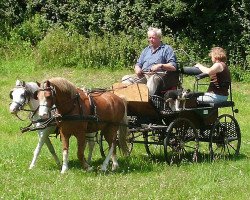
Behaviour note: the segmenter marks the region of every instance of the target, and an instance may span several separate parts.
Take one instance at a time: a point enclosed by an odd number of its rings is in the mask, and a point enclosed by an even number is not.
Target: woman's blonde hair
[[[227,61],[227,57],[226,52],[223,48],[219,47],[213,47],[210,52],[209,55],[210,57],[214,57],[215,59],[220,61],[225,62]]]

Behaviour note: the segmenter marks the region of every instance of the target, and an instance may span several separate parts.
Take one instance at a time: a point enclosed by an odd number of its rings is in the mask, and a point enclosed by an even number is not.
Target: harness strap
[[[90,116],[95,116],[96,120],[98,120],[98,117],[96,107],[95,100],[94,102],[93,95],[92,97],[89,93],[88,95],[90,104]]]
[[[83,115],[83,111],[82,104],[81,104],[79,99],[80,95],[78,92],[76,95],[78,106],[79,104],[80,115]]]

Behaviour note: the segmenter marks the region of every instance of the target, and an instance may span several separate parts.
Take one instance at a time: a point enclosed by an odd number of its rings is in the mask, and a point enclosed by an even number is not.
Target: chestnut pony
[[[82,167],[86,170],[91,170],[91,168],[85,159],[84,152],[84,148],[87,133],[95,132],[100,130],[109,145],[109,152],[105,160],[102,165],[102,170],[106,172],[110,158],[112,158],[112,170],[115,170],[118,166],[116,155],[116,151],[117,131],[119,135],[119,144],[123,153],[126,155],[128,154],[127,137],[127,122],[126,101],[123,99],[110,92],[94,92],[89,94],[73,85],[74,84],[63,78],[58,77],[43,81],[37,95],[40,104],[39,111],[39,115],[44,118],[48,117],[52,106],[55,105],[57,114],[56,120],[62,140],[63,150],[63,164],[61,172],[62,174],[68,170],[68,162],[69,140],[72,135],[76,136],[78,148],[77,155]]]

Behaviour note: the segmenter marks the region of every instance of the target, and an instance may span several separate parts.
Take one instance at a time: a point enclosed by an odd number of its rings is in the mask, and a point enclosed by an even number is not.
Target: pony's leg
[[[62,133],[61,136],[63,147],[63,162],[61,172],[62,174],[66,172],[68,169],[68,156],[69,144],[69,140],[70,136],[65,137]]]
[[[116,152],[116,143],[112,143],[112,147],[114,147],[114,149],[111,156],[112,162],[112,171],[116,170],[119,166],[118,164]]]
[[[116,152],[116,148],[117,144],[116,145],[117,141],[117,130],[115,131],[113,131],[112,143],[113,151],[111,155],[112,163],[112,171],[116,170],[119,166],[118,164]]]
[[[84,151],[86,144],[85,137],[83,133],[79,133],[76,137],[77,137],[77,141],[78,147],[77,156],[79,160],[82,165],[83,169],[86,169],[84,170],[90,171],[92,169],[86,161],[86,160],[84,156]]]
[[[116,170],[114,169],[118,168],[118,164],[116,156],[116,135],[110,133],[112,133],[112,132],[105,130],[107,131],[102,131],[102,133],[105,132],[104,136],[106,141],[108,142],[109,146],[109,152],[104,161],[101,169],[103,170],[101,171],[106,171],[107,169],[107,168],[110,158],[112,158],[112,170]],[[116,131],[115,132],[116,134]]]
[[[89,150],[87,162],[90,163],[91,163],[92,157],[93,152],[95,144],[95,140],[94,140],[96,133],[94,132],[92,133],[87,133],[86,136],[87,140],[86,141],[88,142],[88,146]],[[86,145],[85,146],[86,148]]]
[[[39,140],[37,145],[35,149],[33,154],[33,158],[31,163],[29,167],[29,169],[32,169],[34,167],[38,157],[40,153],[41,149],[45,142],[45,140],[44,136],[43,131],[39,130],[38,132]]]
[[[60,166],[61,168],[61,164],[59,159],[51,142],[51,141],[47,135],[46,141],[45,139],[45,142],[47,146],[55,161],[59,168]]]
[[[113,155],[114,147],[112,143],[110,150],[109,148],[109,152],[104,161],[102,165],[101,170],[105,172],[106,170],[107,172],[107,167],[109,163],[109,161],[111,157],[112,153]]]

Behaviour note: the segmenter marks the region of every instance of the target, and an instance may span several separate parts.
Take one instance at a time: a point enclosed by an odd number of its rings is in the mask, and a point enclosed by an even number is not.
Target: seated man
[[[122,83],[142,83],[147,84],[149,90],[149,94],[152,95],[157,94],[161,90],[176,89],[179,82],[179,78],[177,70],[176,56],[171,46],[162,43],[161,39],[162,35],[161,29],[155,28],[149,28],[147,33],[148,35],[149,46],[146,47],[142,52],[134,68],[135,74],[131,75],[127,75],[122,78]],[[146,72],[153,72],[151,73],[144,73]]]

